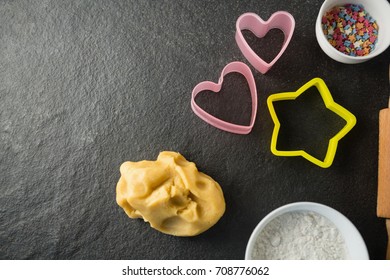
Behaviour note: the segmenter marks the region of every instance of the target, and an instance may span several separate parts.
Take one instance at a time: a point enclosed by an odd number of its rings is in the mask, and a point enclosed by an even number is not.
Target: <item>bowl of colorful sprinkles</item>
[[[316,23],[316,35],[318,43],[324,52],[330,57],[335,60],[343,63],[352,64],[364,62],[380,54],[388,48],[390,44],[390,3],[386,0],[348,0],[344,1],[336,0],[325,0],[319,12]]]
[[[367,248],[362,237],[356,228],[343,214],[332,208],[322,204],[311,202],[297,202],[282,206],[273,211],[263,218],[254,230],[248,242],[244,259],[251,260],[346,260],[369,260]]]

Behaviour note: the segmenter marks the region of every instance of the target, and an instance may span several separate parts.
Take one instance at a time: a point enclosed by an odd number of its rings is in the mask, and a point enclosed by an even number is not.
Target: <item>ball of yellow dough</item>
[[[117,184],[116,193],[116,199],[119,206],[123,208],[127,215],[131,218],[142,218],[155,229],[164,233],[177,236],[195,236],[205,231],[214,225],[222,216],[225,210],[225,202],[222,190],[219,184],[209,176],[198,171],[194,163],[187,161],[180,153],[164,151],[160,153],[156,161],[124,162],[120,168],[121,176]]]

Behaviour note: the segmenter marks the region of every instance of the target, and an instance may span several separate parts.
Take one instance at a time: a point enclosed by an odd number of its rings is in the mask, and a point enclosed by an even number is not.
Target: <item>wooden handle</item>
[[[378,173],[378,186],[377,209],[377,214],[379,217],[388,218],[390,219],[390,109],[388,108],[380,111],[379,116],[379,150]]]
[[[387,250],[386,256],[386,260],[390,260],[390,219],[386,219],[386,225],[388,237]]]
[[[377,215],[380,217],[386,218],[386,226],[388,237],[387,249],[386,254],[386,259],[390,261],[390,109],[388,108],[380,111],[379,116],[379,150],[378,173],[378,186],[377,209]]]

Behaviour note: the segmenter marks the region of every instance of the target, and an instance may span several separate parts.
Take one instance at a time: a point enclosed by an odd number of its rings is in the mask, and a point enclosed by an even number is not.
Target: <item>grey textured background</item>
[[[378,111],[386,106],[389,92],[388,74],[389,50],[367,63],[356,65],[344,65],[331,60],[320,49],[315,38],[314,25],[321,1],[188,1],[3,1],[0,7],[0,259],[242,259],[249,236],[256,225],[267,213],[284,204],[297,201],[312,201],[326,204],[345,214],[360,230],[372,259],[384,259],[386,240],[384,220],[376,218]],[[161,150],[178,151],[221,184],[227,204],[226,213],[218,223],[205,233],[193,238],[182,238],[165,235],[152,229],[143,221],[129,219],[115,203],[115,189],[121,162],[129,160],[155,159]],[[296,19],[296,29],[290,45],[280,60],[265,76],[254,70],[258,90],[259,106],[255,126],[251,134],[245,136],[232,134],[213,128],[194,115],[190,107],[190,95],[193,87],[202,80],[217,80],[223,67],[233,60],[245,61],[234,40],[236,18],[244,12],[253,11],[266,20],[276,10],[288,10]],[[296,90],[307,81],[317,76],[324,79],[337,102],[355,114],[358,124],[340,143],[333,166],[324,170],[300,158],[273,157],[269,148],[273,125],[266,104],[266,98],[273,93]],[[249,94],[242,76],[228,75],[223,95],[202,94],[197,102],[217,115],[242,123],[248,120]],[[293,137],[297,125],[305,126],[311,132],[295,138],[297,143],[304,138],[314,151],[320,151],[326,142],[320,133],[337,128],[337,121],[313,121],[305,115],[305,106],[310,117],[320,106],[311,99],[297,113],[284,110],[286,120],[293,116],[300,116],[283,134]],[[258,42],[265,57],[272,58],[282,39],[280,32],[272,32],[264,41],[248,37],[252,45]]]

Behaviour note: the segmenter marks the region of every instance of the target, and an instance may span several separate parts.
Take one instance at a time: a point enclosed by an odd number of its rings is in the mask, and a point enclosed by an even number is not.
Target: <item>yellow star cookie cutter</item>
[[[278,93],[270,95],[267,100],[267,104],[274,124],[274,128],[271,140],[271,152],[277,156],[301,156],[313,163],[323,168],[327,168],[332,165],[336,152],[339,140],[345,136],[356,124],[356,117],[350,112],[335,102],[332,97],[329,90],[324,81],[320,78],[314,78],[301,87],[295,92]],[[279,130],[280,130],[280,124],[272,102],[284,100],[295,100],[300,95],[314,85],[319,92],[327,109],[331,110],[346,121],[346,125],[333,137],[329,141],[328,148],[324,160],[317,159],[303,150],[283,151],[276,148]]]

